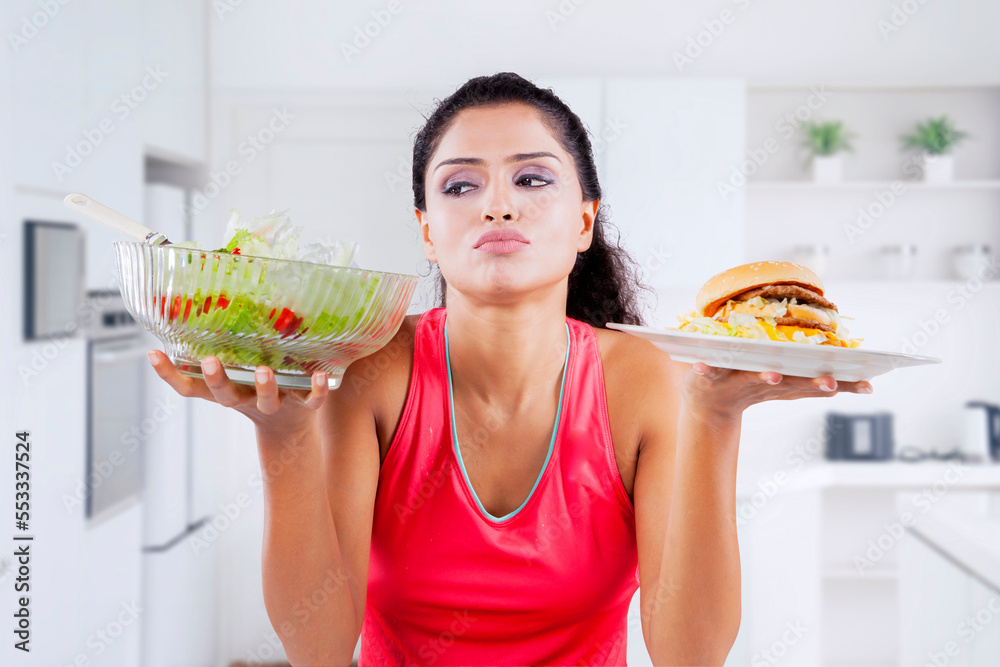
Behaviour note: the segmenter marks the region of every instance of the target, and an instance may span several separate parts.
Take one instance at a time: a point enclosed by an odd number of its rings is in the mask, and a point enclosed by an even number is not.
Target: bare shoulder
[[[651,390],[669,391],[680,391],[679,381],[690,365],[674,361],[664,352],[648,341],[617,330],[595,329],[601,351],[606,384],[611,385],[629,395],[637,397]]]
[[[329,395],[341,406],[348,405],[355,410],[370,410],[377,432],[380,448],[380,461],[384,457],[405,405],[413,363],[414,337],[420,314],[406,315],[398,330],[387,344],[375,352],[352,363],[348,368],[338,389]]]
[[[349,366],[337,391],[341,395],[346,394],[353,398],[366,399],[374,399],[387,388],[386,384],[391,383],[394,376],[412,364],[412,356],[415,327],[420,315],[407,315],[390,341],[381,348],[369,355],[355,361]],[[374,400],[363,401],[374,404]]]
[[[619,430],[638,447],[644,435],[651,429],[669,428],[675,424],[683,377],[690,365],[675,361],[648,341],[617,330],[595,329],[602,357],[610,419],[614,430],[615,422],[619,420]]]

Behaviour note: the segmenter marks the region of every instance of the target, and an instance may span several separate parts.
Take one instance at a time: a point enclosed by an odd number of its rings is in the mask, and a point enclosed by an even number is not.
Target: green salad
[[[286,211],[243,222],[235,211],[229,222],[224,247],[211,251],[197,250],[198,242],[174,244],[187,252],[172,253],[173,267],[162,294],[153,298],[153,316],[185,331],[185,342],[191,355],[215,354],[223,363],[250,366],[297,367],[308,371],[308,364],[293,357],[297,345],[288,344],[305,339],[320,344],[334,336],[355,330],[362,322],[384,278],[377,272],[323,270],[318,264],[344,267],[351,262],[357,245],[325,242],[299,247],[299,229],[290,227]],[[267,258],[296,260],[289,263],[268,263]]]

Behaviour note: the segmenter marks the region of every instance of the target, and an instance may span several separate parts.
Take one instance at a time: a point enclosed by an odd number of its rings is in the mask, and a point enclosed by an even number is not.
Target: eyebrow
[[[548,152],[541,151],[541,152],[524,153],[514,154],[507,157],[504,161],[506,163],[511,163],[524,161],[534,159],[541,157],[550,157],[561,162],[557,156]],[[443,160],[435,166],[435,170],[443,166],[453,164],[463,164],[477,166],[485,166],[486,162],[483,158],[460,157]]]

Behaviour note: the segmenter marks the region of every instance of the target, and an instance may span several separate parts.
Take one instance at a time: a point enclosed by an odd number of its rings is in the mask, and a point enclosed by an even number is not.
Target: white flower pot
[[[813,181],[817,183],[836,183],[842,181],[842,159],[840,155],[822,156],[817,155],[813,157],[812,164]]]
[[[954,157],[949,154],[943,154],[935,155],[924,153],[921,157],[921,164],[924,181],[930,183],[947,183],[953,181],[954,165]]]

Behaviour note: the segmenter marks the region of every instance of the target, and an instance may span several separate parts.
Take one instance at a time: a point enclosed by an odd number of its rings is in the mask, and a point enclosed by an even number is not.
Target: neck
[[[553,384],[560,382],[567,350],[565,285],[562,290],[548,290],[556,293],[538,295],[512,303],[502,304],[472,300],[450,289],[447,295],[447,325],[449,354],[454,384],[460,377],[463,390],[494,404],[499,396],[509,408],[521,407],[549,393]]]

